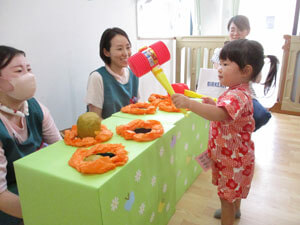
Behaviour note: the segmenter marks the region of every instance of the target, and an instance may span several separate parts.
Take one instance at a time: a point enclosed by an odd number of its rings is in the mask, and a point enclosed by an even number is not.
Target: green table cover
[[[102,121],[114,134],[113,138],[106,143],[122,143],[129,154],[129,161],[123,166],[101,175],[83,175],[68,165],[68,161],[77,148],[65,145],[63,141],[58,142],[14,162],[25,225],[136,225],[149,224],[162,225],[166,224],[174,213],[176,204],[186,190],[190,186],[202,170],[194,158],[206,148],[208,136],[208,122],[190,111],[187,117],[180,113],[168,113],[159,111],[154,115],[135,116],[118,112],[111,117]],[[122,124],[126,124],[136,118],[144,119],[155,119],[160,121],[163,125],[165,132],[162,137],[150,142],[143,142],[127,141],[115,133],[115,127]]]
[[[168,123],[175,124],[175,129],[172,137],[174,146],[176,159],[175,160],[176,184],[176,202],[178,202],[184,193],[187,189],[193,182],[202,170],[202,169],[194,158],[205,150],[207,146],[208,136],[209,121],[206,120],[189,111],[186,116],[182,113],[171,113],[158,110],[156,114],[139,115],[135,115],[119,112],[112,115],[115,116],[125,118],[135,119],[137,118],[145,120],[154,119]]]

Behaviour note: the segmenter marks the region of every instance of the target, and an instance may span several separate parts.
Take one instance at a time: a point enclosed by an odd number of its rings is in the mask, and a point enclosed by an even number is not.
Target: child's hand
[[[189,108],[190,104],[190,99],[187,97],[181,94],[174,94],[171,96],[172,100],[172,101],[177,108]]]
[[[208,97],[202,97],[202,101],[203,99],[202,103],[214,105],[216,105],[216,103],[212,98]]]

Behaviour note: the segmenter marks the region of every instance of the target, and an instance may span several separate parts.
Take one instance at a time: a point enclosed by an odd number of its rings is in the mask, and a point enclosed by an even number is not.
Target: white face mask
[[[36,82],[35,77],[34,75],[30,73],[27,73],[17,78],[13,78],[8,82],[13,86],[13,90],[6,93],[9,96],[17,100],[19,100],[23,101],[28,99],[34,96],[36,89]]]

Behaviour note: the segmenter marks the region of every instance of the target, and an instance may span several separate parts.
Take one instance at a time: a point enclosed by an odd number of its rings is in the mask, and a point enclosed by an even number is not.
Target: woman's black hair
[[[237,27],[238,29],[242,31],[247,30],[251,31],[250,30],[250,25],[249,21],[247,17],[242,15],[237,15],[233,17],[229,20],[227,27],[228,32],[230,30],[230,26],[233,22]]]
[[[221,51],[219,56],[220,60],[224,60],[228,59],[234,62],[238,65],[241,70],[245,68],[246,64],[252,66],[251,80],[254,81],[256,80],[263,67],[264,63],[264,51],[262,46],[259,42],[251,40],[243,39],[235,40],[228,43],[223,47]],[[278,59],[272,55],[266,55],[270,60],[270,65],[271,63],[270,69],[264,84],[264,93],[267,94],[272,85],[273,86],[276,85],[276,79]]]
[[[111,40],[117,35],[121,35],[125,37],[128,41],[131,46],[131,43],[126,32],[119,28],[115,27],[113,28],[109,28],[104,31],[101,38],[99,47],[99,51],[101,59],[107,64],[110,65],[111,63],[111,58],[104,55],[104,49],[108,51],[110,51],[111,45]]]
[[[12,47],[1,45],[0,48],[0,71],[8,65],[15,56],[21,54],[25,56],[25,53],[21,50],[16,49]]]

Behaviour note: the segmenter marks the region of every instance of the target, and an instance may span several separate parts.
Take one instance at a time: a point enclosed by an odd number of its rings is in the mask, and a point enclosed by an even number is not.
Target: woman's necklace
[[[0,110],[9,114],[21,117],[24,117],[29,115],[28,106],[28,104],[26,100],[24,103],[24,112],[19,111],[17,110],[13,110],[13,109],[6,107],[8,106],[2,105],[0,102]]]

